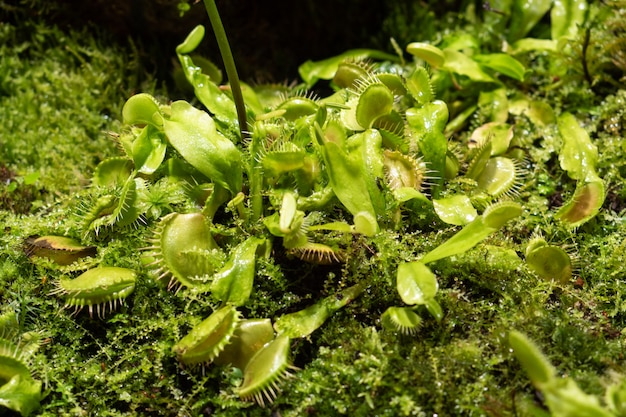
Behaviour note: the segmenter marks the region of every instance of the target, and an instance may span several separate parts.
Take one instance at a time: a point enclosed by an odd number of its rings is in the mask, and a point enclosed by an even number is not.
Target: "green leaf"
[[[311,306],[297,312],[284,315],[278,318],[274,324],[274,328],[279,335],[284,334],[292,338],[306,337],[312,333],[317,329],[334,313],[358,297],[367,285],[360,283],[325,298]]]
[[[40,172],[33,172],[24,176],[24,184],[27,185],[32,185],[36,183],[39,178],[40,178],[41,174]]]
[[[376,182],[384,177],[384,159],[382,149],[382,137],[377,129],[368,129],[362,132],[354,134],[347,139],[348,157],[361,162],[365,173],[365,180],[369,194],[375,213],[382,214],[385,210],[385,203],[384,198]]]
[[[551,21],[551,36],[554,41],[562,37],[574,38],[585,21],[589,6],[588,0],[554,0],[550,15]]]
[[[445,56],[444,52],[440,49],[430,44],[419,42],[412,42],[406,46],[406,51],[412,55],[427,62],[431,67],[437,68],[443,65],[445,61]]]
[[[433,194],[436,198],[441,189],[445,172],[447,149],[447,139],[443,133],[449,116],[447,105],[442,100],[436,100],[425,104],[419,108],[411,108],[406,110],[406,118],[409,125],[416,130],[417,138],[417,145],[427,164],[429,169],[432,173],[433,190]]]
[[[516,80],[523,81],[526,69],[520,62],[508,54],[500,53],[493,53],[495,54],[476,55],[471,57],[482,66],[491,69]]]
[[[237,131],[239,124],[235,104],[232,98],[219,88],[213,81],[210,76],[203,73],[201,68],[194,63],[191,57],[184,55],[179,55],[179,60],[188,81],[193,86],[195,95],[200,101],[214,116],[219,121],[232,128]]]
[[[477,218],[467,225],[448,240],[431,251],[419,260],[425,264],[447,257],[465,252],[472,248],[501,227],[509,220],[521,214],[521,207],[518,203],[508,202],[508,204],[497,204],[485,210],[482,216]]]
[[[188,54],[194,51],[199,45],[204,38],[205,30],[204,26],[198,25],[193,29],[182,43],[176,47],[176,52],[179,54]]]
[[[481,67],[478,63],[468,56],[455,50],[449,49],[444,49],[445,59],[445,63],[442,68],[455,74],[467,77],[472,81],[477,82],[485,82],[490,83],[497,81],[481,69]]]
[[[348,154],[336,143],[330,139],[326,139],[320,129],[316,127],[316,135],[321,152],[327,168],[330,184],[335,194],[339,200],[354,217],[363,212],[369,215],[368,219],[374,222],[363,231],[376,233],[378,230],[378,225],[376,221],[376,213],[370,196],[366,172],[362,156],[354,152]]]
[[[564,169],[572,179],[589,181],[599,179],[595,171],[598,155],[597,147],[592,143],[588,134],[579,124],[576,118],[570,113],[562,113],[557,120],[558,130],[563,141],[563,145],[559,154],[559,161],[562,169]]]
[[[557,43],[555,40],[541,39],[528,38],[524,38],[517,41],[512,44],[512,54],[518,54],[530,52],[557,52]]]
[[[206,113],[193,107],[185,101],[177,101],[171,104],[171,116],[164,121],[164,131],[171,145],[182,155],[184,159],[214,182],[219,184],[234,194],[241,191],[243,179],[243,165],[241,153],[233,143],[218,132],[212,118]]]
[[[147,125],[133,143],[131,149],[135,167],[139,173],[150,175],[156,171],[164,160],[167,148],[164,133],[151,125]]]
[[[413,262],[408,262],[400,263],[397,270],[397,290],[403,302],[410,305],[420,304],[421,305],[425,304],[435,296],[438,289],[438,285],[436,277],[428,267],[422,262],[417,261]]]
[[[555,378],[555,370],[547,360],[535,344],[528,339],[525,335],[517,331],[513,330],[509,334],[508,340],[514,354],[519,361],[533,383],[540,388]]]
[[[508,38],[510,42],[512,42],[522,38],[537,24],[550,8],[552,4],[552,0],[514,0],[511,12],[511,20],[509,26],[509,34]]]
[[[417,199],[425,203],[431,203],[427,196],[419,191],[412,187],[401,187],[392,191],[395,199],[400,202],[405,202],[413,199]]]
[[[436,299],[432,298],[425,303],[425,306],[428,312],[440,323],[443,318],[443,312],[442,308],[438,302],[437,303]]]
[[[575,381],[569,378],[559,380],[555,380],[554,383],[542,390],[545,398],[545,402],[552,413],[553,417],[618,417],[604,408],[596,396],[587,394],[579,388]]]
[[[211,291],[216,298],[224,303],[229,303],[236,306],[242,306],[248,299],[252,291],[255,273],[256,253],[258,246],[264,243],[264,239],[254,237],[250,237],[233,249],[229,259],[222,269],[213,276],[213,281],[211,285]]]
[[[607,387],[605,398],[608,408],[620,417],[626,415],[626,380],[622,379],[621,381],[614,383]]]
[[[563,140],[563,144],[559,156],[560,165],[568,174],[572,178],[578,180],[574,196],[557,211],[556,217],[568,223],[570,227],[577,227],[594,217],[599,211],[605,199],[605,191],[603,182],[596,172],[596,166],[598,155],[597,147],[591,141],[588,134],[578,123],[575,117],[569,113],[563,113],[557,120],[558,129]]]
[[[509,333],[508,342],[515,356],[519,361],[535,387],[541,391],[550,410],[555,417],[616,417],[616,415],[602,407],[597,397],[583,392],[571,378],[556,378],[556,371],[536,345],[523,334],[514,330]]]
[[[233,127],[233,130],[238,130],[239,122],[235,105],[234,100],[218,87],[217,83],[221,77],[221,73],[217,78],[215,69],[210,68],[210,72],[213,73],[213,77],[203,72],[202,65],[197,65],[189,54],[195,50],[202,40],[206,29],[200,25],[195,27],[182,44],[178,45],[176,52],[184,74],[186,78],[193,88],[196,96],[200,101],[219,121]],[[203,64],[202,59],[199,64]]]
[[[441,220],[448,224],[459,225],[464,225],[469,223],[475,219],[478,215],[469,198],[464,195],[457,195],[441,199],[433,199],[433,204],[435,211]]]

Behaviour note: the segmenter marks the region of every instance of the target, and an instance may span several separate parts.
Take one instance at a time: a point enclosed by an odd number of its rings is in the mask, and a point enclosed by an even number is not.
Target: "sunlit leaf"
[[[477,55],[473,56],[472,58],[484,67],[491,69],[519,81],[523,81],[526,69],[520,62],[508,54],[499,53],[495,54]]]
[[[435,211],[441,220],[449,224],[458,225],[464,225],[476,219],[477,213],[468,196],[462,195],[453,196],[441,199],[433,199],[433,204]]]
[[[435,275],[423,262],[404,262],[399,265],[397,271],[397,290],[403,302],[410,305],[421,304],[425,304],[434,297],[438,289],[438,283]]]
[[[185,101],[177,101],[171,104],[171,116],[164,121],[164,131],[171,145],[182,155],[184,159],[209,178],[218,183],[233,193],[239,192],[242,186],[243,176],[243,165],[240,152],[232,142],[218,132],[212,118],[205,112],[195,108]]]

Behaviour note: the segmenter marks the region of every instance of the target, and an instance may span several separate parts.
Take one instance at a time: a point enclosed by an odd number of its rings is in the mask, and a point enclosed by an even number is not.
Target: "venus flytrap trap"
[[[31,332],[20,334],[18,319],[14,312],[4,312],[0,317],[0,406],[18,413],[24,416],[28,416],[38,409],[43,398],[42,387],[42,382],[38,380],[31,366],[31,357],[39,348],[42,338],[40,334]]]
[[[111,312],[128,297],[135,290],[136,272],[126,268],[114,267],[98,267],[89,270],[74,279],[62,278],[56,282],[56,289],[49,293],[53,295],[62,295],[65,299],[65,308],[74,307],[74,315],[78,314],[84,307],[88,307],[89,315],[93,317],[94,308],[99,318],[106,313],[107,305]]]
[[[571,178],[577,181],[575,190],[570,200],[563,205],[556,214],[556,217],[564,222],[569,226],[574,228],[588,221],[597,214],[605,199],[604,183],[597,173],[596,168],[598,154],[597,148],[591,141],[588,134],[578,123],[574,116],[569,113],[564,113],[559,117],[557,122],[560,135],[563,141],[563,145],[559,157],[560,165],[568,174]]]
[[[558,246],[549,244],[541,237],[536,237],[529,242],[526,248],[525,255],[526,265],[535,273],[542,278],[550,280],[552,279],[562,284],[566,284],[571,278],[576,268],[577,257],[563,248]]]
[[[75,239],[62,236],[29,236],[25,242],[25,253],[31,258],[46,258],[51,260],[55,263],[62,266],[66,266],[74,263],[82,258],[94,256],[96,253],[96,247],[83,245]]]
[[[226,347],[234,333],[240,321],[240,315],[235,306],[225,305],[212,313],[211,315],[196,326],[184,337],[171,348],[177,355],[179,361],[184,365],[208,364],[214,360]]]
[[[151,268],[155,277],[159,280],[163,278],[169,278],[168,288],[183,286],[192,287],[207,285],[208,277],[221,267],[224,255],[214,239],[204,217],[201,213],[170,213],[162,218],[156,228],[152,239],[153,245],[145,248],[143,259],[147,267]]]

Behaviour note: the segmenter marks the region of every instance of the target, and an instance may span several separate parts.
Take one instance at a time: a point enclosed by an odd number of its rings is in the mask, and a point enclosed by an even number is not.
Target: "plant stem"
[[[206,9],[214,32],[223,61],[225,69],[230,85],[238,117],[240,134],[242,139],[246,136],[247,128],[247,120],[245,106],[235,63],[223,25],[216,5],[215,0],[204,0],[204,4]]]

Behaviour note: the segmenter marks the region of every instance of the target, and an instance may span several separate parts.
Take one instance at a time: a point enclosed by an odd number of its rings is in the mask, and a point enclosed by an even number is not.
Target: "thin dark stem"
[[[226,72],[230,85],[237,112],[239,124],[239,128],[242,139],[244,138],[247,131],[247,120],[245,106],[237,71],[232,53],[216,4],[214,0],[204,0],[205,7],[207,11],[221,54]]]

